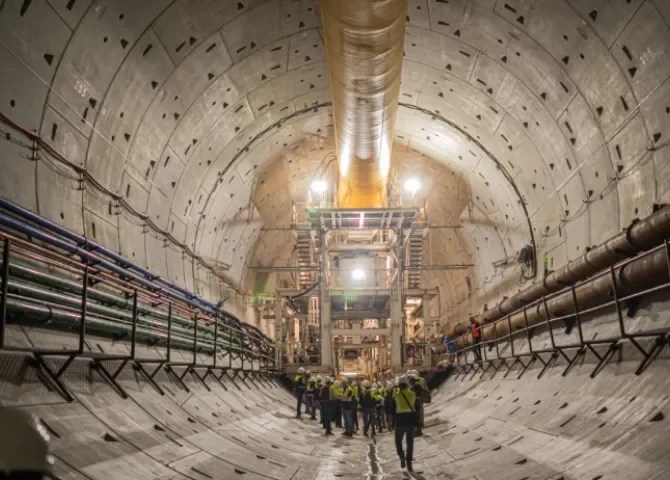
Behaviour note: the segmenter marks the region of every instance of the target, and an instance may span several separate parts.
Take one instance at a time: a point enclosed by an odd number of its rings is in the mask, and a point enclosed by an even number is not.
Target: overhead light
[[[355,280],[359,281],[364,279],[365,278],[365,274],[364,270],[360,269],[361,268],[357,268],[353,270],[352,274],[352,278]]]
[[[407,180],[406,180],[404,184],[404,189],[413,196],[417,193],[421,186],[421,184],[419,180],[415,178],[411,178]]]
[[[314,180],[311,185],[311,188],[313,192],[318,194],[321,195],[325,193],[327,189],[327,182],[324,180]]]

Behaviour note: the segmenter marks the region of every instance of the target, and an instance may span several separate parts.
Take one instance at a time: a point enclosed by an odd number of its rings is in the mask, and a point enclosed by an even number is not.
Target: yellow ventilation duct
[[[400,86],[403,57],[406,15],[408,0],[321,0],[321,12],[333,103],[335,133],[338,152],[339,175],[338,200],[339,208],[355,208],[384,207],[386,200],[386,190]]]

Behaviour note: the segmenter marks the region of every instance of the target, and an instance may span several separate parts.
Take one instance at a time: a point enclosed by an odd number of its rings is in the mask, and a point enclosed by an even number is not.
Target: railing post
[[[610,276],[612,287],[612,291],[616,307],[621,337],[627,337],[624,322],[622,310],[619,300],[618,290],[617,285],[615,271],[613,266],[610,266]]]
[[[193,346],[193,365],[197,364],[197,342],[198,338],[197,334],[198,324],[198,312],[196,312],[194,316],[194,334],[193,339],[194,337]]]
[[[87,294],[88,292],[89,266],[88,260],[86,261],[84,271],[82,287],[82,297],[80,315],[79,343],[79,354],[82,354],[84,352],[86,321]]]
[[[9,276],[10,240],[5,238],[3,249],[3,262],[2,269],[0,301],[0,349],[4,348],[4,341],[6,324],[7,304]]]
[[[528,343],[530,353],[533,353],[533,349],[532,342],[530,335],[528,320],[527,315],[526,305],[524,303],[523,310],[523,314],[525,327],[525,331]]]
[[[577,322],[580,344],[583,348],[584,343],[583,340],[583,332],[581,322],[581,317],[580,313],[576,294],[576,290],[573,283],[571,287],[572,294],[576,320]]]
[[[553,331],[552,322],[551,322],[547,304],[546,299],[543,295],[542,300],[544,308],[545,313],[545,317],[547,321],[549,329],[550,337],[552,346],[552,350],[555,351],[556,349],[555,341]]]
[[[167,343],[167,362],[170,363],[171,361],[171,340],[172,318],[172,304],[170,301],[168,304],[168,320]]]
[[[132,320],[131,348],[131,359],[134,360],[136,353],[136,337],[138,314],[138,294],[136,288],[133,295]]]
[[[214,343],[214,358],[213,365],[216,369],[217,361],[217,353],[218,333],[218,327],[219,319],[215,317],[214,321],[215,321]]]
[[[510,314],[507,315],[508,331],[508,339],[510,343],[511,350],[512,356],[515,356],[514,343],[512,336],[512,330]]]

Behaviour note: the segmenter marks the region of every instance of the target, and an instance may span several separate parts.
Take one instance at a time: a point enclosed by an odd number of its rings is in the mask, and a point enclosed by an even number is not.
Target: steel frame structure
[[[664,243],[637,256],[618,263],[583,281],[568,285],[563,289],[524,306],[515,312],[511,312],[501,319],[486,326],[507,322],[508,334],[498,337],[497,328],[493,329],[495,336],[493,340],[482,341],[479,345],[482,357],[481,361],[468,362],[468,352],[473,352],[477,345],[470,345],[456,350],[455,379],[474,378],[479,372],[482,379],[489,370],[493,372],[492,379],[503,367],[507,368],[502,378],[506,378],[517,364],[522,366],[516,379],[520,379],[533,364],[538,361],[542,364],[542,368],[537,376],[538,380],[561,357],[566,360],[567,364],[561,375],[566,376],[578,361],[589,352],[596,356],[597,362],[590,375],[592,379],[602,370],[616,352],[620,352],[625,342],[629,342],[642,355],[643,359],[635,370],[635,375],[641,375],[656,358],[663,348],[670,343],[670,332],[666,329],[649,331],[627,332],[624,316],[625,303],[634,309],[639,301],[644,297],[670,288],[670,281],[633,294],[622,296],[617,285],[616,271],[634,261],[663,249],[667,266],[668,278],[670,278],[670,246],[666,238]],[[583,316],[610,307],[615,307],[618,326],[618,335],[612,337],[595,340],[585,340],[583,333]],[[605,275],[610,277],[612,301],[586,309],[580,310],[575,289]],[[571,291],[573,302],[574,312],[551,319],[547,306],[547,299]],[[570,344],[557,344],[554,335],[556,327],[554,322],[574,322],[571,328],[577,327],[578,341]],[[543,327],[547,327],[551,344],[550,348],[534,349],[532,343],[533,331]],[[526,312],[532,308],[541,308],[544,312],[546,321],[529,326]],[[509,318],[520,312],[524,315],[525,327],[514,331]],[[523,352],[515,351],[514,337],[518,335],[524,335],[529,349]],[[509,343],[511,355],[505,356],[500,354],[499,342]],[[644,339],[654,339],[649,351],[640,343]],[[496,350],[496,356],[488,358],[487,351]],[[596,347],[608,347],[604,353],[599,352]],[[467,335],[462,335],[463,344],[467,344]],[[541,355],[549,355],[548,359]]]
[[[211,376],[225,389],[222,379],[230,370],[234,381],[239,375],[243,382],[251,375],[266,380],[277,373],[273,354],[263,354],[260,350],[270,351],[270,341],[250,331],[234,328],[233,326],[165,296],[157,288],[151,297],[158,304],[167,305],[167,337],[165,358],[143,358],[137,355],[138,292],[145,290],[127,279],[112,275],[105,271],[103,266],[84,259],[82,273],[81,305],[78,314],[79,320],[76,349],[52,349],[17,347],[6,344],[6,327],[8,323],[8,300],[13,296],[8,292],[11,275],[10,264],[13,255],[21,255],[27,252],[35,253],[31,258],[57,259],[71,265],[82,265],[54,250],[40,246],[0,229],[0,239],[2,243],[2,265],[0,271],[0,354],[20,353],[29,355],[28,364],[36,369],[40,380],[48,389],[55,391],[67,401],[72,403],[75,399],[61,379],[75,359],[90,359],[89,366],[124,399],[129,396],[118,381],[119,374],[129,365],[163,396],[164,392],[155,379],[161,368],[185,390],[190,391],[182,379],[190,372],[209,390],[209,386],[205,382],[206,376]],[[130,353],[126,355],[116,355],[86,351],[87,321],[89,294],[94,274],[98,282],[101,274],[116,280],[115,285],[123,293],[132,292],[132,320],[130,340]],[[192,362],[173,361],[174,350],[185,351],[173,345],[173,308],[179,308],[183,311],[193,311],[193,335]],[[198,322],[201,317],[214,324],[214,339],[211,343],[213,360],[211,364],[198,362],[198,354],[202,349],[198,344]],[[238,341],[240,346],[223,345],[218,341],[220,330]],[[48,364],[47,358],[65,359],[56,369]],[[259,347],[258,353],[241,346],[254,345]],[[233,360],[239,361],[240,366],[233,366]],[[174,368],[184,368],[179,374]],[[254,361],[258,368],[254,369]]]

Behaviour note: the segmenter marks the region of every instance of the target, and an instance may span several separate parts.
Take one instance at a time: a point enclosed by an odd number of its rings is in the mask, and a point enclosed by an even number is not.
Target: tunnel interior
[[[313,200],[312,182],[337,166],[338,145],[334,130],[333,101],[318,0],[0,0],[0,196],[170,282],[170,290],[205,309],[201,323],[220,310],[268,348],[278,330],[257,303],[297,280],[295,272],[264,273],[260,268],[295,264],[295,232],[287,229]],[[440,292],[425,308],[435,320],[431,333],[437,336],[479,314],[498,309],[509,299],[663,208],[670,192],[670,2],[661,0],[408,0],[400,87],[390,167],[393,185],[418,180],[418,192],[396,191],[403,208],[419,208],[435,227],[422,254],[424,264],[459,266],[419,272],[417,284]],[[619,302],[580,317],[498,340],[483,349],[498,361],[477,367],[452,365],[426,409],[426,435],[417,441],[415,477],[466,479],[670,479],[670,458],[666,451],[668,297],[661,289],[618,308]],[[17,322],[7,325],[0,347],[0,407],[34,412],[52,437],[56,478],[282,478],[406,478],[397,465],[392,438],[325,440],[317,424],[293,419],[295,399],[271,375],[203,374],[160,371],[149,381],[141,370],[121,367],[116,378],[125,398],[95,362],[77,358],[62,376],[70,401],[45,376],[41,359],[4,348],[76,349],[76,327],[48,328]],[[121,353],[129,351],[128,338],[105,336],[93,330],[84,346],[88,352]],[[161,359],[163,347],[138,345],[143,356]],[[627,340],[631,331],[641,333],[640,349]],[[55,372],[64,364],[61,357],[45,361]],[[173,354],[188,363],[189,346]],[[81,270],[63,278],[82,283]],[[615,336],[623,341],[586,344]],[[639,372],[652,348],[655,358]],[[54,274],[58,268],[39,268],[41,274]],[[529,250],[532,260],[518,261]]]

